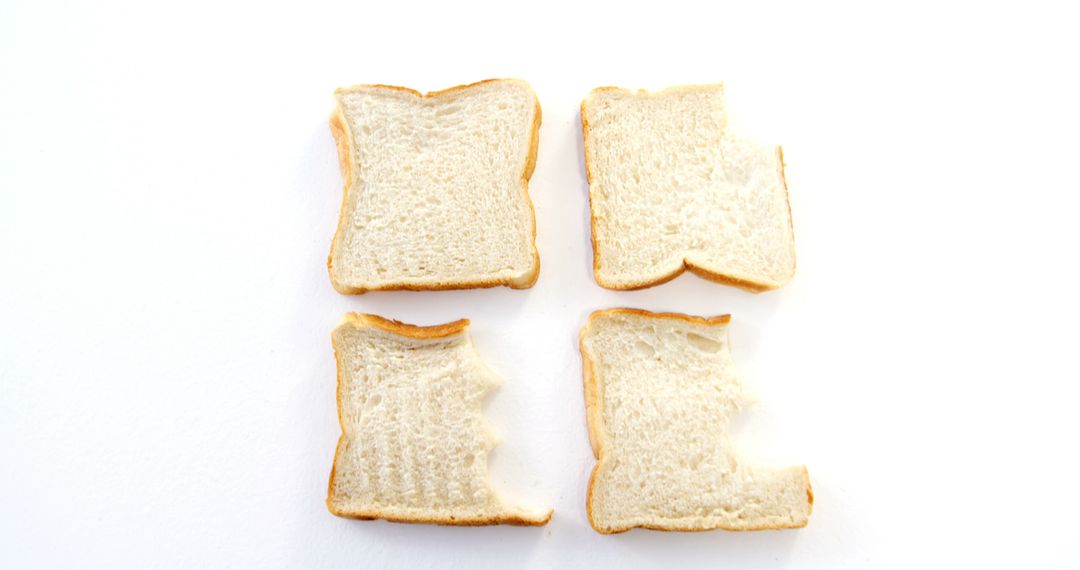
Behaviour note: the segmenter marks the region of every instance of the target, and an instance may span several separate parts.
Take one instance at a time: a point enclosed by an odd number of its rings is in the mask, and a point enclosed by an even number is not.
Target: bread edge
[[[431,339],[448,337],[465,332],[470,324],[469,319],[461,319],[448,323],[424,326],[411,324],[367,313],[348,312],[342,318],[335,330],[345,326],[351,326],[355,327],[372,326],[400,336],[416,339]]]
[[[739,531],[778,530],[803,528],[808,524],[814,501],[814,496],[807,469],[805,465],[800,466],[806,479],[809,508],[807,519],[800,524],[790,525],[766,525],[742,527],[733,527],[722,525],[687,528],[678,528],[670,526],[645,524],[611,528],[600,528],[593,517],[592,503],[595,480],[603,453],[603,432],[601,408],[603,385],[596,377],[594,364],[585,348],[585,339],[595,320],[599,317],[612,314],[630,314],[655,318],[682,320],[692,323],[714,326],[727,326],[731,320],[731,315],[727,314],[710,317],[703,317],[671,312],[656,313],[640,309],[630,308],[610,308],[593,311],[587,319],[579,334],[579,349],[582,355],[584,392],[587,428],[590,443],[596,462],[590,474],[586,495],[586,512],[590,525],[596,532],[607,535],[624,533],[634,528],[668,532],[701,532],[713,530]]]
[[[346,220],[344,215],[352,187],[352,158],[353,138],[342,110],[336,100],[329,122],[339,157],[339,166],[343,179],[343,195],[336,228],[327,260],[327,266],[332,286],[341,294],[357,295],[372,291],[391,291],[400,290],[423,291],[471,289],[504,286],[514,289],[527,289],[534,286],[539,277],[540,259],[536,243],[536,221],[535,208],[528,190],[528,183],[535,169],[538,154],[539,132],[542,120],[542,112],[539,99],[529,83],[523,80],[508,78],[492,78],[426,93],[405,87],[380,84],[363,84],[335,89],[335,94],[352,89],[363,88],[375,88],[402,91],[423,98],[433,98],[493,82],[513,82],[524,86],[531,94],[536,103],[528,153],[521,179],[522,191],[530,212],[531,223],[533,264],[531,271],[516,279],[483,279],[441,282],[430,284],[392,283],[370,287],[346,285],[337,280],[333,268],[333,257]]]
[[[345,427],[342,412],[342,373],[343,365],[340,352],[333,333],[342,328],[371,326],[404,337],[423,340],[449,337],[465,333],[470,325],[469,319],[461,319],[449,323],[427,326],[414,325],[372,314],[347,312],[331,332],[331,341],[334,351],[336,367],[336,406],[341,434],[336,445],[328,484],[326,504],[328,511],[335,516],[360,520],[373,520],[380,519],[395,523],[430,524],[449,526],[483,526],[501,524],[517,526],[543,526],[549,522],[553,514],[553,509],[549,509],[545,517],[531,518],[513,515],[484,517],[447,518],[435,517],[403,517],[376,511],[357,511],[335,508],[333,492],[339,457],[344,440]]]
[[[779,176],[783,185],[791,237],[790,244],[793,260],[792,269],[785,279],[779,281],[765,280],[712,269],[694,264],[684,258],[680,267],[671,272],[652,279],[642,279],[628,283],[615,283],[605,280],[600,274],[600,257],[597,245],[596,228],[596,217],[593,209],[592,180],[589,156],[589,130],[586,110],[586,105],[593,94],[606,91],[620,91],[636,95],[645,95],[654,96],[677,92],[709,90],[718,87],[722,93],[725,85],[721,82],[714,84],[704,84],[673,86],[655,91],[640,89],[636,91],[624,87],[606,86],[594,88],[581,103],[580,108],[583,136],[583,149],[587,183],[589,184],[590,231],[593,254],[594,277],[598,285],[609,290],[640,290],[664,284],[678,277],[687,271],[707,280],[739,288],[754,293],[759,293],[779,288],[790,282],[795,272],[795,257],[794,234],[790,203],[790,196],[784,172],[783,154],[780,145],[776,145],[779,167]]]
[[[383,520],[394,523],[415,524],[434,524],[444,526],[487,526],[504,524],[514,526],[543,526],[548,524],[553,514],[551,509],[543,518],[529,518],[517,516],[498,516],[473,518],[403,517],[388,514],[376,511],[354,511],[336,510],[328,505],[330,512],[339,517],[357,520]]]

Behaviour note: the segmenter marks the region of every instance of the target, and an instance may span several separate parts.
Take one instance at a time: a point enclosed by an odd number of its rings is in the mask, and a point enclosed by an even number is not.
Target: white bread
[[[760,145],[730,130],[722,85],[673,87],[654,93],[610,87],[594,89],[581,105],[591,212],[595,276],[599,285],[611,289],[638,289],[664,283],[687,269],[705,278],[756,292],[781,287],[793,277],[795,266],[794,244],[781,147]]]
[[[499,382],[481,362],[466,333],[467,319],[431,327],[419,327],[364,314],[347,313],[331,335],[338,367],[338,413],[342,430],[330,478],[327,505],[332,514],[352,518],[459,525],[513,524],[534,526],[548,523],[552,510],[537,511],[511,506],[499,498],[488,482],[487,455],[495,442],[482,417],[481,406],[485,393]]]
[[[619,533],[635,527],[673,531],[781,529],[806,526],[814,498],[804,466],[775,469],[746,463],[736,454],[727,432],[728,424],[744,402],[729,350],[727,327],[730,316],[706,318],[675,314],[656,314],[631,309],[594,311],[581,333],[587,419],[591,445],[598,460],[589,482],[586,505],[590,522],[599,533]]]
[[[424,95],[407,88],[378,85],[365,85],[335,90],[336,106],[330,120],[345,186],[339,222],[327,263],[332,283],[339,292],[351,295],[373,290],[411,289],[420,290],[508,286],[514,288],[531,288],[539,274],[539,258],[535,245],[535,219],[527,188],[535,164],[541,112],[537,98],[528,84],[519,80],[490,80]]]

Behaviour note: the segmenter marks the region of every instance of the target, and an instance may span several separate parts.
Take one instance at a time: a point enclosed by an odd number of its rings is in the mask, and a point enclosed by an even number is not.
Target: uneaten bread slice
[[[495,442],[480,412],[483,396],[499,381],[481,362],[466,333],[467,319],[431,327],[414,326],[372,315],[347,313],[332,334],[338,372],[338,413],[342,430],[330,477],[327,505],[332,514],[351,518],[461,525],[514,524],[536,526],[546,524],[553,511],[519,508],[506,504],[488,484],[487,455]]]
[[[780,287],[792,278],[795,268],[794,244],[781,147],[760,145],[730,130],[721,84],[670,88],[654,93],[610,87],[594,89],[581,105],[590,201],[595,276],[599,285],[612,289],[637,289],[657,285],[675,278],[687,269],[702,277],[756,292]]]
[[[365,85],[335,90],[336,106],[330,120],[344,182],[344,195],[338,224],[327,263],[333,285],[340,293],[355,294],[373,290],[411,289],[418,290],[474,288],[504,285],[514,288],[531,288],[539,274],[539,258],[535,245],[535,219],[527,187],[535,165],[541,115],[539,103],[529,84],[519,80],[490,80],[426,94],[400,87]]]
[[[589,480],[587,510],[591,525],[601,533],[619,533],[634,527],[673,531],[781,529],[806,526],[814,498],[805,466],[776,469],[746,463],[735,453],[726,428],[744,401],[730,354],[727,330],[730,316],[705,318],[669,313],[657,314],[631,309],[615,309],[593,312],[581,333],[587,421],[591,445],[598,461]]]

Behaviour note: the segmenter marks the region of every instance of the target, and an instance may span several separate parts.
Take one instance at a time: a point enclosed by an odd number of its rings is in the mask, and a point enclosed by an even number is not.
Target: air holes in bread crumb
[[[654,356],[656,352],[655,348],[650,344],[641,340],[635,341],[635,351],[643,357],[650,358]]]
[[[687,333],[687,338],[692,345],[699,350],[704,352],[715,353],[719,351],[724,346],[722,342],[694,333]]]

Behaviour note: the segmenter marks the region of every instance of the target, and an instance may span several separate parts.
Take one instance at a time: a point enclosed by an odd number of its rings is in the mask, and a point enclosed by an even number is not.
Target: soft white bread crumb
[[[528,288],[538,279],[539,259],[535,246],[535,222],[527,187],[534,166],[541,114],[538,100],[528,84],[518,80],[492,80],[425,95],[400,87],[369,85],[338,89],[335,93],[336,107],[331,117],[331,129],[337,144],[345,188],[339,222],[328,261],[332,283],[342,294],[384,289],[449,289],[505,285],[515,288]]]
[[[793,234],[780,147],[759,145],[729,129],[722,85],[675,87],[652,93],[615,88],[595,88],[583,102],[581,112],[584,133],[586,169],[589,177],[595,276],[601,286],[613,289],[637,289],[666,282],[688,269],[705,278],[755,291],[778,288],[793,278],[795,263]]]
[[[488,482],[487,455],[495,442],[482,417],[481,406],[485,393],[499,383],[478,358],[466,332],[468,321],[463,320],[432,327],[419,327],[368,315],[348,313],[331,335],[338,367],[338,408],[341,431],[329,484],[327,504],[332,514],[352,518],[460,525],[510,524],[543,525],[549,521],[552,510],[532,510],[511,506],[499,498]]]
[[[661,530],[693,531],[714,529],[743,530],[794,528],[807,525],[813,499],[808,474],[804,466],[775,469],[749,464],[737,455],[727,433],[729,422],[745,401],[729,351],[726,316],[709,319],[672,314],[655,314],[626,308],[594,312],[581,332],[587,416],[591,444],[598,460],[589,483],[587,509],[592,526],[601,533],[616,533],[639,527]]]

